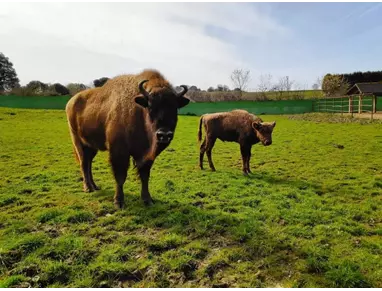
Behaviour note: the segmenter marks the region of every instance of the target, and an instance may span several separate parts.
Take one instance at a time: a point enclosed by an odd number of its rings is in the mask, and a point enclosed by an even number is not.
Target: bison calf
[[[173,138],[177,122],[177,113],[178,109],[188,104],[190,100],[182,96],[187,92],[187,86],[182,86],[184,91],[177,93],[167,80],[159,72],[152,70],[146,70],[139,74],[119,76],[109,80],[101,87],[86,90],[79,93],[70,99],[66,106],[66,111],[71,135],[76,155],[80,163],[83,178],[84,190],[90,192],[98,189],[93,179],[92,172],[92,161],[96,155],[98,150],[109,151],[109,157],[116,183],[116,188],[114,200],[115,205],[120,209],[124,204],[124,197],[123,186],[126,180],[130,157],[134,159],[142,183],[141,196],[145,204],[151,204],[152,200],[148,186],[150,171],[155,159],[170,143]]]
[[[264,122],[258,117],[243,110],[234,110],[230,112],[207,114],[201,116],[199,124],[198,137],[199,143],[202,138],[202,125],[205,129],[205,138],[200,146],[200,157],[199,161],[201,170],[203,167],[203,160],[204,154],[206,151],[210,168],[215,172],[215,168],[212,159],[212,149],[217,139],[230,142],[236,142],[240,144],[243,166],[242,170],[245,175],[251,174],[250,166],[251,149],[253,145],[261,141],[264,146],[268,146],[272,144],[272,132],[277,122]]]

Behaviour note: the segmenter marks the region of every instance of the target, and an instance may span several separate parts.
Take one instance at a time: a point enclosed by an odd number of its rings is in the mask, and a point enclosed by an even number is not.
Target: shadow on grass
[[[251,172],[253,173],[246,177],[251,180],[257,180],[266,182],[269,184],[284,185],[292,187],[301,190],[310,189],[316,192],[320,192],[322,188],[322,185],[317,184],[309,182],[305,180],[300,180],[288,179],[272,176],[265,172],[261,172],[255,171],[257,172]]]
[[[276,236],[265,222],[257,219],[255,215],[248,217],[240,215],[240,205],[232,204],[230,208],[238,207],[238,210],[233,213],[223,211],[219,206],[212,208],[205,208],[204,205],[208,204],[210,197],[202,195],[198,192],[187,197],[180,197],[175,199],[155,196],[152,192],[155,204],[149,207],[145,206],[141,200],[139,194],[125,194],[125,206],[123,210],[113,212],[121,220],[126,219],[127,223],[123,223],[116,225],[115,230],[120,231],[129,231],[139,229],[153,229],[181,235],[194,239],[206,239],[211,242],[224,241],[220,238],[224,237],[225,242],[233,245],[237,244],[246,249],[250,257],[262,257],[283,250],[293,250],[292,243],[284,236]],[[320,187],[305,181],[281,179],[265,173],[255,173],[247,177],[250,182],[252,179],[261,180],[270,184],[276,184],[287,185],[297,189],[311,189],[318,190]],[[114,189],[104,189],[91,194],[104,203],[112,205],[114,193]],[[247,180],[243,179],[243,184]]]

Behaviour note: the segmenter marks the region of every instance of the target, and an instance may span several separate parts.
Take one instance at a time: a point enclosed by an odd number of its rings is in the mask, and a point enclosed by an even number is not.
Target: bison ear
[[[145,108],[149,107],[148,106],[148,102],[147,99],[143,96],[136,96],[138,97],[134,97],[136,98],[134,99],[137,104]]]
[[[189,99],[182,96],[183,97],[178,97],[177,100],[178,104],[178,108],[181,108],[187,105],[190,101]]]
[[[260,130],[261,126],[262,126],[260,122],[256,121],[252,123],[252,127],[256,130]]]

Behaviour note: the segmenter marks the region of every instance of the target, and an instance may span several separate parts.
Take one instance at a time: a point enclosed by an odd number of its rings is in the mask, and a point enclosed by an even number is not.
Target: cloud
[[[3,43],[2,50],[14,63],[23,84],[35,78],[47,82],[59,81],[63,83],[74,81],[88,83],[98,77],[137,72],[144,68],[158,68],[173,84],[194,84],[203,88],[220,83],[230,84],[229,75],[232,70],[246,65],[240,55],[240,48],[233,44],[206,33],[206,26],[212,25],[230,32],[263,41],[269,37],[288,35],[288,31],[269,16],[258,9],[256,5],[243,3],[89,3],[0,3],[0,28],[0,36]]]

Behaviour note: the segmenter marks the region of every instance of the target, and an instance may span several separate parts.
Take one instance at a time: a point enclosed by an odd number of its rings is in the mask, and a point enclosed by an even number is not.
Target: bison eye
[[[145,108],[147,108],[149,106],[148,102],[146,98],[142,96],[139,96],[135,98],[134,101],[141,106]]]

